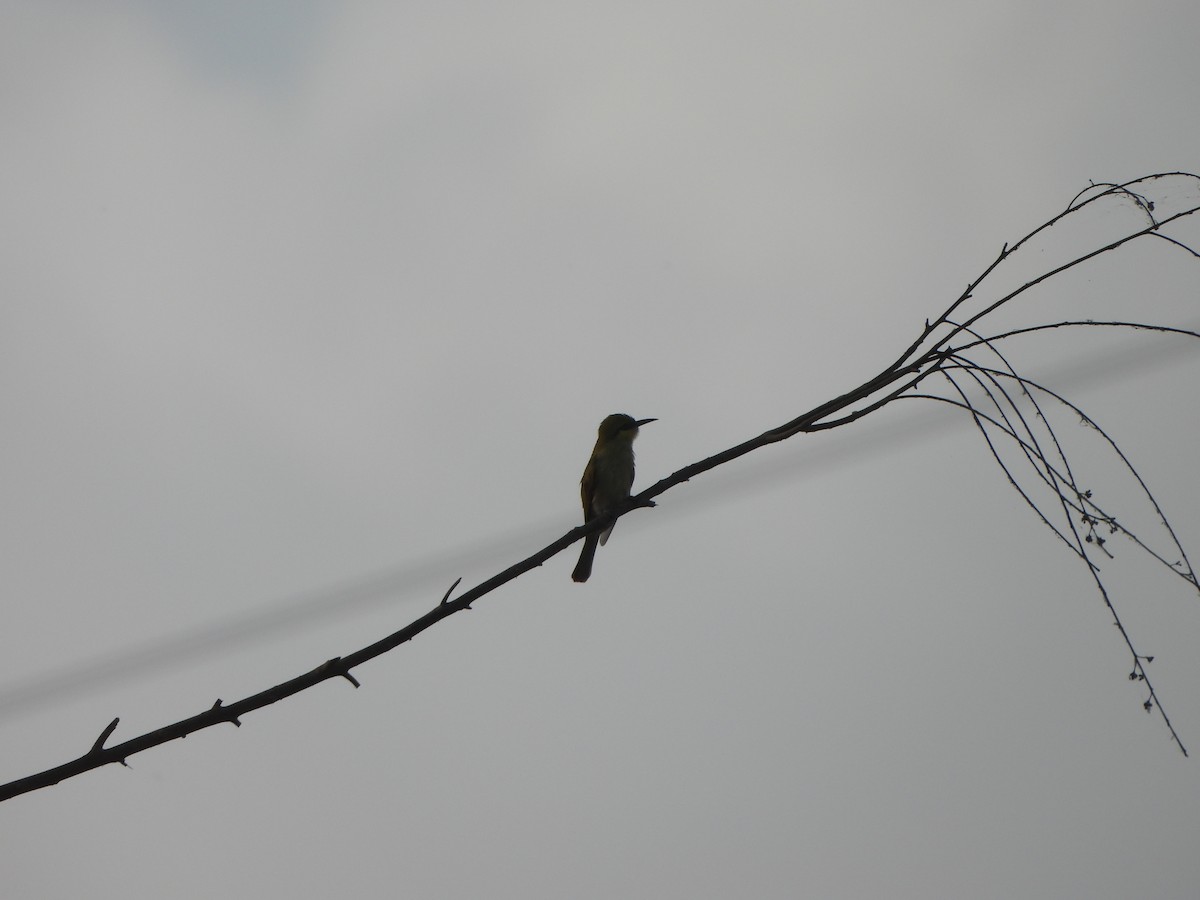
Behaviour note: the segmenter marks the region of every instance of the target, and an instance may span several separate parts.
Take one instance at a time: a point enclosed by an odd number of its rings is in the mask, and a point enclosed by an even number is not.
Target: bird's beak
[[[644,419],[635,421],[635,425],[638,427],[651,422],[657,421],[657,418],[648,418]]]

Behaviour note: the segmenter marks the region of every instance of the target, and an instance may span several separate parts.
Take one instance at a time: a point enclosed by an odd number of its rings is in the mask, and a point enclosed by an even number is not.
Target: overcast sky
[[[12,1],[0,5],[0,272],[0,486],[7,623],[0,663],[0,782],[80,756],[115,715],[113,743],[265,688],[389,634],[434,606],[455,577],[472,586],[578,523],[578,480],[601,418],[614,411],[659,419],[638,438],[639,486],[787,420],[875,375],[1009,243],[1062,209],[1087,184],[1200,167],[1200,10],[1195,3],[575,3]],[[25,898],[397,896],[419,898],[1193,898],[1200,883],[1200,595],[1115,536],[1102,572],[1192,759],[1184,759],[1128,674],[1131,660],[1089,574],[1014,493],[966,418],[932,402],[902,402],[836,432],[798,437],[682,486],[621,521],[585,586],[570,582],[574,548],[357,673],[362,689],[332,681],[277,706],[2,805],[0,838],[6,896]],[[1054,333],[1011,345],[1015,359],[1099,420],[1139,468],[1195,562],[1200,559],[1200,489],[1195,474],[1200,343],[1158,336]],[[1115,317],[1197,327],[1200,262],[1162,241],[1140,241],[1025,295],[1006,322]],[[996,277],[1012,283],[1140,222],[1131,204],[1109,204],[1073,228],[1057,227]],[[1156,522],[1090,429],[1059,419],[1086,487],[1150,534]],[[1200,199],[1194,184],[1178,179],[1155,187],[1163,209]],[[1200,245],[1200,221],[1170,232]]]

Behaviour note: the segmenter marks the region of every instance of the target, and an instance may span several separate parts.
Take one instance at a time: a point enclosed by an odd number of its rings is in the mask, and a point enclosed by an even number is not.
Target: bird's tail
[[[586,582],[590,576],[594,557],[599,541],[599,535],[592,533],[585,538],[578,562],[572,574],[573,582]]]

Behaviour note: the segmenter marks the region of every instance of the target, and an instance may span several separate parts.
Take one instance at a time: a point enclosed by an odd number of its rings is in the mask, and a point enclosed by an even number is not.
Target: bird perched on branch
[[[634,456],[632,444],[638,433],[640,426],[657,420],[652,418],[636,420],[626,414],[613,414],[606,417],[599,426],[597,440],[581,480],[581,495],[585,522],[614,513],[629,498],[634,478]],[[601,532],[588,535],[585,539],[579,560],[572,574],[574,582],[586,582],[590,576],[593,559],[597,546],[605,544],[613,528],[613,523]]]

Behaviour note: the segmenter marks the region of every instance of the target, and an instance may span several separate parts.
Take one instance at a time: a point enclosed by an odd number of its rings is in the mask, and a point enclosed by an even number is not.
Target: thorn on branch
[[[104,729],[94,743],[89,751],[89,755],[101,752],[106,741],[112,734],[115,730],[119,722],[119,717],[115,717]]]
[[[455,580],[443,597],[440,605],[444,606],[448,603],[451,595],[457,586],[461,583],[462,578],[461,576]]]
[[[337,674],[346,679],[356,688],[361,686],[359,682],[345,669],[340,666],[343,657],[338,656],[327,660],[313,670],[313,674],[323,674],[332,670],[336,671]]]

